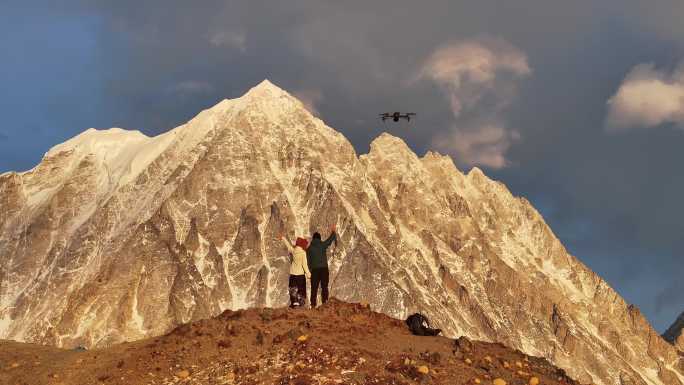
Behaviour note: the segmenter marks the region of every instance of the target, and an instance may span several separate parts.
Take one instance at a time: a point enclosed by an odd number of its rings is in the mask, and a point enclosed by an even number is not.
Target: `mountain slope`
[[[18,384],[29,382],[35,385],[56,383],[80,385],[91,384],[299,384],[304,385],[341,383],[348,384],[473,384],[476,379],[485,383],[500,377],[509,383],[529,383],[533,377],[547,385],[576,385],[563,372],[542,359],[527,356],[498,344],[472,342],[465,338],[453,340],[442,337],[417,337],[410,334],[402,322],[371,311],[365,305],[344,303],[333,300],[316,311],[262,308],[236,312],[226,311],[218,317],[181,325],[167,335],[92,351],[77,351],[0,341],[0,362],[6,362],[0,370],[0,382]]]
[[[332,295],[348,301],[369,301],[374,309],[399,319],[419,309],[450,335],[500,342],[533,355],[546,357],[581,382],[603,384],[684,384],[684,363],[675,350],[658,335],[634,306],[629,306],[607,284],[567,252],[529,201],[512,196],[503,184],[490,180],[477,167],[463,175],[448,157],[430,152],[420,159],[399,139],[385,133],[372,142],[369,153],[359,157],[345,137],[308,113],[301,103],[266,80],[239,99],[224,101],[198,115],[187,124],[154,138],[123,130],[89,131],[49,151],[37,168],[21,174],[7,173],[0,176],[0,211],[8,213],[0,223],[0,281],[0,337],[63,346],[100,346],[162,334],[181,323],[220,314],[222,310],[286,304],[287,256],[276,234],[307,235],[337,222],[340,241],[330,257]]]

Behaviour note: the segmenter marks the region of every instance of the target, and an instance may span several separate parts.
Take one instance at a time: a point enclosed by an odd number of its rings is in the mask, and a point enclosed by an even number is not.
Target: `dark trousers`
[[[290,275],[289,279],[290,308],[291,307],[305,306],[306,296],[306,280],[305,275]]]
[[[311,307],[315,308],[317,303],[318,289],[319,285],[321,286],[322,296],[322,302],[325,303],[327,302],[329,294],[328,288],[329,280],[329,270],[326,266],[325,268],[318,268],[312,269],[311,274]]]

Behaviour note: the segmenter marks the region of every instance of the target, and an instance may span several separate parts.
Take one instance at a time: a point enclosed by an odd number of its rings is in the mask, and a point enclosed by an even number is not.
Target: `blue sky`
[[[222,99],[236,97],[266,77],[308,102],[327,123],[346,135],[361,154],[367,151],[370,141],[385,129],[402,138],[419,154],[431,149],[451,154],[464,171],[475,165],[533,202],[570,251],[606,279],[629,302],[638,305],[659,331],[663,331],[684,308],[683,223],[684,165],[684,101],[677,98],[684,89],[684,25],[684,2],[672,0],[540,1],[427,1],[327,2],[300,0],[279,4],[261,1],[127,1],[22,2],[11,0],[0,5],[0,117],[0,171],[31,169],[50,147],[90,127],[138,129],[152,135],[168,130]],[[413,109],[420,115],[411,125],[384,126],[374,118],[379,111]]]

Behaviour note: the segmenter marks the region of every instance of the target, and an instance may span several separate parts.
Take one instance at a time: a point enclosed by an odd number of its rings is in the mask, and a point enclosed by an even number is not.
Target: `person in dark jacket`
[[[322,241],[320,233],[316,232],[313,234],[311,242],[307,250],[307,259],[311,276],[311,308],[315,308],[317,304],[318,290],[319,285],[321,285],[322,303],[326,303],[329,296],[328,286],[329,282],[329,274],[327,254],[327,249],[336,239],[336,225],[331,226],[331,235],[324,241]]]

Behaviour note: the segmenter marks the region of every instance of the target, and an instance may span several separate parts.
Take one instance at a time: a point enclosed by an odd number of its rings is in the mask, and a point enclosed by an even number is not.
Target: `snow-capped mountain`
[[[679,315],[679,316],[663,335],[666,340],[671,343],[681,351],[684,352],[684,312]]]
[[[67,346],[101,346],[163,333],[179,323],[218,314],[225,309],[286,305],[287,253],[276,237],[283,230],[291,238],[321,231],[325,237],[330,224],[337,223],[340,241],[331,254],[331,294],[347,301],[368,301],[373,309],[398,318],[420,310],[448,334],[504,343],[531,355],[544,356],[584,384],[684,384],[684,362],[675,349],[657,334],[636,307],[630,306],[600,278],[566,251],[537,211],[523,198],[514,197],[503,184],[489,179],[476,167],[464,175],[448,157],[430,152],[420,158],[400,139],[385,133],[373,141],[368,154],[358,156],[346,138],[310,114],[299,101],[266,80],[240,98],[223,101],[179,127],[157,137],[120,129],[90,130],[50,150],[36,168],[26,172],[0,174],[0,338]]]

